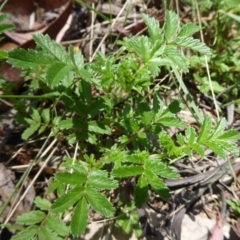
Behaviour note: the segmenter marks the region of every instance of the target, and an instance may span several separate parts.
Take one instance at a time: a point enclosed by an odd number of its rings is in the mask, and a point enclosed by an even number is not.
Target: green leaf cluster
[[[178,15],[171,11],[166,11],[165,22],[161,29],[157,20],[143,14],[143,19],[148,28],[149,36],[131,36],[120,41],[121,48],[117,53],[106,56],[100,52],[93,63],[85,63],[82,53],[71,47],[67,50],[45,35],[39,34],[33,36],[37,46],[36,50],[15,49],[9,52],[7,61],[15,67],[21,68],[26,76],[32,80],[23,98],[29,99],[30,107],[25,107],[21,123],[25,123],[29,127],[23,132],[22,139],[27,139],[33,135],[42,133],[46,130],[50,131],[61,141],[66,145],[66,138],[69,144],[77,143],[76,159],[65,159],[60,172],[56,173],[47,193],[55,193],[57,197],[56,201],[52,204],[44,199],[36,198],[35,202],[38,209],[18,217],[17,222],[27,227],[13,238],[16,239],[59,239],[67,237],[79,237],[85,232],[89,219],[89,212],[97,212],[105,218],[116,218],[116,224],[128,234],[132,231],[139,237],[142,233],[139,226],[136,208],[141,207],[148,201],[148,195],[150,190],[166,201],[170,200],[171,194],[164,181],[166,179],[177,179],[180,175],[169,164],[186,155],[191,156],[194,152],[203,157],[205,148],[209,148],[223,159],[227,159],[227,152],[237,155],[239,150],[231,143],[240,138],[235,130],[225,131],[226,125],[226,119],[221,119],[214,127],[210,118],[206,116],[198,133],[184,121],[178,118],[177,114],[183,109],[183,103],[178,100],[173,100],[167,105],[153,82],[163,68],[165,70],[174,65],[184,72],[188,72],[188,61],[180,49],[189,49],[202,54],[211,55],[210,49],[197,39],[192,38],[193,34],[199,31],[199,27],[192,23],[181,26]],[[133,188],[131,203],[123,200],[123,192],[119,190],[127,184],[131,184]],[[174,140],[168,133],[170,127],[179,128],[185,130],[184,134],[178,134]],[[23,111],[25,101],[21,100],[17,109]],[[71,216],[71,220],[66,223],[62,220],[67,214]],[[116,194],[122,200],[118,202],[115,198]]]
[[[240,155],[237,147],[231,143],[239,139],[239,135],[237,130],[232,130],[224,131],[226,127],[226,122],[225,117],[219,120],[214,128],[212,126],[212,121],[210,115],[205,115],[204,120],[198,135],[193,127],[188,127],[185,131],[185,135],[179,134],[176,135],[177,140],[177,144],[175,144],[171,137],[164,133],[160,137],[160,142],[165,148],[169,156],[182,157],[186,155],[192,156],[193,152],[196,153],[202,157],[205,155],[204,151],[205,146],[210,149],[216,154],[226,161],[228,152],[236,156]]]
[[[120,215],[117,219],[116,221],[116,225],[122,229],[125,233],[129,235],[131,233],[132,233],[138,238],[142,237],[143,233],[143,231],[141,227],[140,226],[139,220],[138,213],[134,204],[130,204],[128,205],[127,205],[121,210]]]
[[[30,117],[32,118],[26,118],[25,120],[29,125],[29,127],[23,132],[22,137],[23,139],[27,139],[36,132],[38,131],[38,134],[44,132],[50,123],[51,120],[50,115],[50,109],[48,108],[43,109],[42,113],[41,111],[41,116],[38,110],[33,108]]]
[[[170,167],[160,159],[158,155],[150,155],[145,151],[133,154],[124,156],[124,160],[121,161],[122,165],[117,167],[112,170],[112,175],[118,178],[123,178],[136,177],[138,178],[134,194],[134,199],[136,207],[140,207],[147,201],[148,195],[148,189],[150,185],[164,200],[168,201],[170,197],[170,193],[162,178],[173,179],[177,179],[179,176],[177,172]],[[111,156],[108,158],[111,160]]]
[[[41,210],[30,211],[32,212],[22,214],[21,216],[18,216],[16,221],[18,224],[22,224],[28,226],[24,230],[19,233],[12,238],[13,240],[28,239],[58,239],[60,240],[69,235],[69,228],[57,215],[50,213],[45,213],[51,209],[51,204],[48,200],[40,198],[41,197],[36,197],[35,202],[36,206]]]
[[[95,211],[99,213],[105,217],[113,217],[115,210],[112,204],[108,199],[105,194],[101,193],[103,191],[114,189],[118,187],[118,181],[113,179],[112,177],[108,177],[107,171],[103,170],[93,170],[89,169],[86,165],[82,164],[76,164],[72,166],[72,172],[62,172],[55,175],[56,182],[62,185],[69,186],[69,190],[65,193],[60,196],[52,205],[51,210],[54,214],[60,214],[68,211],[72,207],[74,206],[73,213],[70,225],[71,232],[75,237],[80,236],[84,233],[88,222],[88,218],[89,206]],[[57,185],[54,186],[57,188]]]

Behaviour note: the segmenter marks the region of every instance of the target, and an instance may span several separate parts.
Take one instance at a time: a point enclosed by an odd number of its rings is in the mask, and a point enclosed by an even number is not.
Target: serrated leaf
[[[48,239],[55,240],[62,240],[62,238],[56,235],[58,234],[54,232],[44,226],[40,226],[38,230],[38,238],[36,239],[40,240],[44,240]]]
[[[148,125],[153,121],[154,117],[154,116],[153,112],[149,112],[151,111],[147,112],[143,112],[142,117],[142,121],[144,125]]]
[[[118,139],[118,142],[122,144],[124,144],[128,142],[129,141],[129,137],[125,135],[122,136],[121,135]]]
[[[43,125],[39,128],[38,133],[39,134],[40,134],[44,132],[47,126],[45,125]]]
[[[153,110],[156,114],[157,113],[161,114],[163,110],[163,104],[164,106],[161,94],[159,92],[155,92],[154,96],[153,97]]]
[[[122,160],[122,162],[125,161],[123,162],[138,163],[143,164],[148,157],[149,157],[149,153],[145,151],[140,151],[142,152],[138,152],[134,154],[128,155],[126,155],[124,160]]]
[[[146,177],[148,181],[148,182],[153,188],[158,189],[165,188],[166,186],[164,182],[155,174],[153,172],[146,169],[144,172],[144,174]]]
[[[211,55],[212,53],[210,48],[206,46],[206,44],[202,42],[198,39],[194,39],[193,37],[177,37],[174,41],[169,44],[172,44],[177,45],[177,46],[190,49],[196,51],[197,51],[203,54],[207,55]]]
[[[240,139],[240,136],[237,130],[229,130],[227,131],[217,138],[220,140],[236,140]]]
[[[37,123],[40,123],[41,121],[41,117],[38,110],[36,109],[32,109],[32,113],[31,116],[33,120]]]
[[[184,138],[182,134],[176,134],[177,141],[180,146],[181,146],[185,144]]]
[[[121,215],[117,218],[116,223],[126,234],[131,234],[129,233],[138,231],[138,234],[142,234],[141,228],[139,222],[139,218],[138,213],[135,207],[134,206],[134,210],[132,206],[130,207],[126,206],[120,214]],[[134,236],[137,237],[137,235]]]
[[[202,157],[204,157],[205,153],[204,154],[204,149],[197,143],[193,143],[191,146],[194,151]]]
[[[182,154],[182,149],[176,146],[175,145],[175,144],[172,138],[169,136],[165,134],[161,134],[159,138],[160,142],[165,149],[166,147],[167,153],[168,151],[169,156],[181,156]]]
[[[186,122],[183,121],[175,117],[164,117],[166,118],[162,118],[157,122],[163,125],[164,126],[173,127],[186,128],[187,126]]]
[[[185,132],[188,144],[193,144],[195,140],[196,136],[196,132],[194,128],[192,127],[188,127],[190,128],[187,128]]]
[[[39,197],[40,196],[37,196],[34,201],[34,202],[38,208],[40,208],[42,210],[49,210],[51,208],[51,204],[47,199]]]
[[[47,108],[43,110],[41,114],[41,115],[43,119],[44,123],[49,124],[50,120],[50,110],[51,109]]]
[[[89,105],[88,113],[92,118],[99,114],[101,112],[106,109],[106,105],[105,104],[104,99],[96,99],[96,100],[92,102],[90,106]]]
[[[112,171],[112,175],[116,177],[120,177],[121,178],[134,176],[141,175],[145,169],[141,166],[129,165],[131,166],[122,166],[117,168]]]
[[[136,185],[134,193],[134,197],[135,205],[140,208],[147,200],[148,194],[148,183],[146,178],[143,174],[142,176],[140,176]]]
[[[61,121],[57,123],[58,128],[62,130],[65,129],[81,128],[83,127],[83,125],[79,118],[73,118],[75,117],[67,119]]]
[[[56,172],[55,177],[59,182],[72,185],[79,185],[85,183],[87,179],[87,175],[84,175],[77,172],[70,173],[68,172],[60,172],[62,173],[57,173]]]
[[[163,188],[161,189],[155,189],[156,193],[159,195],[160,195],[161,198],[166,201],[169,201],[171,197],[170,190],[167,188]]]
[[[239,148],[235,146],[234,145],[229,143],[225,141],[220,141],[219,138],[216,142],[217,144],[227,151],[231,153],[236,156],[240,155],[239,154]]]
[[[46,77],[48,85],[53,88],[54,87],[58,86],[65,76],[71,71],[71,67],[62,63],[56,62],[58,63],[51,64],[51,65],[47,71],[47,75]]]
[[[100,189],[114,189],[118,187],[118,181],[104,176],[99,175],[98,172],[100,171],[93,171],[88,178],[88,185],[95,188]]]
[[[25,140],[26,140],[37,131],[40,126],[41,126],[39,122],[39,124],[37,123],[32,125],[31,125],[26,129],[25,130],[22,135],[22,139]]]
[[[76,187],[75,187],[69,191],[64,195],[57,199],[55,203],[52,204],[52,209],[51,207],[52,212],[57,213],[62,213],[67,210],[71,207],[82,197],[84,189],[83,187],[78,186]]]
[[[88,169],[86,165],[84,164],[76,164],[76,162],[73,166],[71,161],[71,166],[74,170],[83,175],[87,175],[88,171]]]
[[[85,192],[87,201],[88,201],[93,209],[97,212],[101,214],[106,217],[112,217],[114,214],[115,210],[111,203],[108,201],[107,197],[98,192],[97,190],[91,187],[86,187]]]
[[[74,61],[76,65],[76,66],[78,69],[82,69],[84,66],[84,59],[83,55],[81,51],[78,51],[74,53]]]
[[[166,164],[160,161],[162,160],[157,157],[158,156],[150,156],[150,158],[145,161],[145,169],[152,172],[153,173],[167,179],[178,179],[179,177],[179,175],[177,171],[171,168]]]
[[[180,24],[179,18],[177,14],[171,11],[166,11],[165,13],[165,17],[164,30],[164,36],[167,41],[176,33],[179,28],[179,24]]]
[[[150,58],[150,53],[152,53],[148,50],[151,49],[152,45],[149,38],[141,35],[142,36],[135,37],[129,38],[131,39],[126,39],[127,41],[125,44],[125,45],[128,49],[131,52],[135,52],[138,56],[142,58],[144,62],[147,62]],[[133,62],[134,58],[133,60],[132,58],[132,64]],[[129,63],[131,63],[130,61]]]
[[[178,37],[185,37],[192,36],[192,35],[200,30],[200,27],[195,24],[190,22],[191,23],[188,23],[184,25],[183,26],[180,31],[178,35]]]
[[[187,71],[188,73],[188,64],[185,57],[184,57],[180,51],[170,46],[166,46],[164,53],[172,62],[173,63],[186,73]]]
[[[145,175],[147,178],[148,182],[155,190],[164,200],[168,201],[171,195],[169,190],[166,186],[165,184],[161,179],[151,172],[147,170],[145,171]]]
[[[51,215],[47,216],[47,217],[45,221],[45,226],[51,230],[57,233],[58,235],[63,236],[67,236],[69,233],[69,229],[65,224],[63,220],[59,219],[59,217],[55,215]]]
[[[135,119],[129,119],[131,118],[127,119],[126,118],[124,119],[119,123],[128,131],[131,132],[138,132],[139,130],[139,126]]]
[[[57,43],[53,40],[47,35],[40,34],[36,34],[32,36],[34,37],[33,38],[37,44],[39,46],[45,50],[45,51],[50,53],[55,57],[62,62],[66,64],[68,63],[68,58],[65,50],[64,47]]]
[[[12,24],[8,23],[1,23],[0,26],[0,33],[2,33],[6,31],[9,31],[15,28],[16,27]]]
[[[198,142],[204,141],[203,140],[208,138],[211,132],[212,124],[211,117],[209,115],[205,115],[203,123],[201,127],[201,128],[198,138]]]
[[[39,211],[32,211],[28,213],[25,213],[17,217],[16,222],[20,224],[30,225],[41,222],[45,217],[45,213],[44,212],[37,210]]]
[[[84,66],[84,59],[81,51],[80,50],[74,51],[74,47],[72,46],[69,47],[70,57],[72,62],[74,66],[78,69],[82,69]]]
[[[183,152],[187,154],[185,155],[192,156],[192,149],[190,147],[186,146],[183,148]]]
[[[208,147],[209,148],[220,157],[225,160],[226,160],[226,155],[223,148],[216,142],[213,142],[206,140],[205,140],[200,143]]]
[[[28,227],[12,237],[11,239],[14,240],[19,240],[34,239],[34,237],[37,232],[39,227],[34,225],[29,227]]]
[[[71,220],[71,225],[70,223],[72,233],[74,237],[79,237],[83,234],[86,229],[88,218],[88,208],[86,200],[84,196],[78,203],[75,209]]]
[[[42,65],[48,65],[53,63],[53,58],[51,57],[45,52],[44,53],[39,51],[21,49],[20,47],[9,52],[8,62],[11,64],[15,67],[24,69],[28,69],[37,68]]]
[[[88,124],[88,129],[89,131],[101,134],[111,134],[111,130],[110,127],[102,123],[94,121],[89,121]]]
[[[213,133],[209,139],[210,141],[210,139],[212,140],[217,138],[221,135],[222,135],[225,128],[227,124],[226,120],[227,119],[223,118],[222,119],[218,121],[213,131]]]
[[[160,30],[159,21],[158,21],[154,18],[149,17],[147,14],[142,14],[142,17],[144,21],[148,28],[148,30],[150,37],[153,42],[161,39],[161,35]]]

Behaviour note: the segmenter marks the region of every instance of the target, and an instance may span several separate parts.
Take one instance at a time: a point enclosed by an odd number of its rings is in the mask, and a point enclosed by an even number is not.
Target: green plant
[[[240,202],[235,199],[233,199],[229,200],[231,199],[227,200],[228,205],[230,205],[235,212],[236,212],[239,217],[240,215]]]
[[[175,179],[179,177],[178,172],[169,165],[184,156],[191,156],[194,152],[204,157],[204,148],[208,147],[225,160],[227,151],[238,156],[238,150],[231,142],[239,139],[238,131],[232,130],[225,131],[226,123],[225,119],[220,119],[213,128],[210,116],[205,116],[199,132],[177,117],[183,106],[179,100],[173,100],[167,107],[153,82],[163,67],[180,71],[188,72],[188,61],[178,48],[187,48],[211,56],[211,51],[205,44],[190,36],[198,31],[199,27],[194,24],[190,23],[180,27],[180,20],[175,12],[167,11],[163,28],[159,27],[158,21],[143,14],[143,18],[148,28],[149,36],[137,36],[123,39],[120,50],[115,54],[107,56],[99,53],[94,63],[84,63],[84,59],[80,51],[75,52],[72,46],[67,53],[64,48],[46,36],[39,34],[33,37],[37,45],[37,50],[16,49],[8,53],[7,61],[15,67],[23,69],[26,76],[34,76],[29,85],[26,95],[14,96],[2,95],[6,98],[18,98],[22,101],[13,103],[18,111],[17,120],[22,124],[29,125],[22,135],[23,139],[27,139],[33,135],[49,132],[61,141],[67,139],[69,144],[76,144],[76,157],[65,159],[61,166],[62,171],[55,174],[48,193],[54,192],[58,195],[55,202],[51,203],[45,199],[36,198],[35,203],[38,210],[23,214],[17,218],[17,222],[27,227],[12,238],[16,239],[60,239],[70,234],[75,237],[80,236],[84,233],[88,222],[89,209],[96,211],[106,218],[116,217],[116,224],[128,233],[134,231],[137,236],[141,236],[141,230],[137,222],[136,207],[140,207],[147,201],[149,189],[156,192],[163,200],[167,201],[172,197],[163,179]],[[176,140],[169,136],[168,131],[170,127],[185,129],[185,134],[176,134]],[[134,190],[128,194],[122,190],[127,185],[131,185]],[[71,214],[71,221],[66,223],[62,220],[66,214]],[[119,194],[120,202],[113,201]],[[126,218],[123,214],[128,214],[130,219]]]
[[[213,53],[212,57],[209,61],[209,65],[214,92],[221,95],[221,102],[227,104],[234,100],[239,102],[239,92],[240,62],[239,48],[240,44],[239,32],[240,28],[240,22],[238,16],[240,12],[240,0],[233,1],[221,0],[222,1],[214,0],[201,0],[199,3],[202,24],[204,28],[204,40],[208,46],[211,46]],[[196,56],[192,56],[190,59],[190,65],[193,74],[188,77],[188,79],[194,79],[198,84],[199,89],[203,94],[207,95],[210,93],[210,89],[208,81],[206,77],[206,70],[204,58]]]

